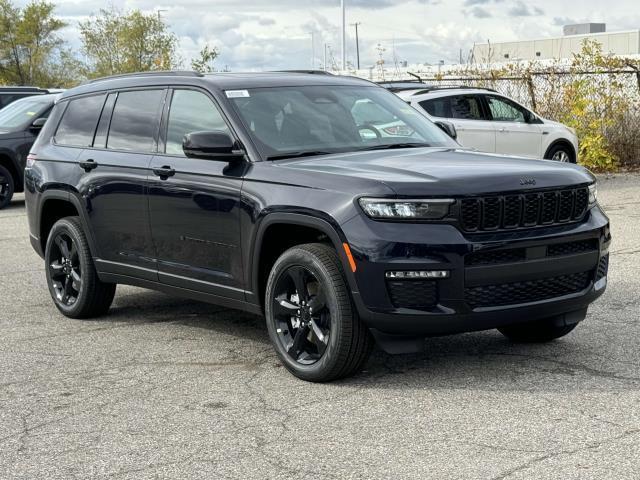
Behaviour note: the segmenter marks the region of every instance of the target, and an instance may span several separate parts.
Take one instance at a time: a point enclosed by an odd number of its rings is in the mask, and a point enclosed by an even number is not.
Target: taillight
[[[31,153],[27,155],[26,162],[26,167],[29,168],[33,167],[35,165],[36,161],[36,155],[32,153]]]
[[[405,125],[392,126],[384,128],[383,129],[384,132],[390,135],[397,136],[409,136],[413,134],[414,130],[409,127]]]

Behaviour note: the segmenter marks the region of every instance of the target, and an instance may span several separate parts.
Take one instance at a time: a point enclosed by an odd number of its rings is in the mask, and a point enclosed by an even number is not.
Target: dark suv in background
[[[439,128],[387,90],[361,79],[299,73],[215,74],[172,72],[102,79],[63,93],[29,156],[26,171],[26,197],[32,245],[43,258],[50,292],[57,309],[71,318],[87,318],[107,313],[118,283],[136,285],[265,315],[271,341],[284,365],[296,376],[316,382],[348,376],[361,369],[375,341],[390,353],[416,351],[426,336],[495,328],[514,341],[548,341],[569,333],[586,315],[588,305],[605,291],[610,237],[608,219],[597,204],[595,179],[586,169],[571,164],[484,155],[464,150]],[[353,113],[367,103],[367,123]]]
[[[48,90],[36,87],[12,86],[7,86],[3,87],[0,87],[0,110],[15,101],[24,98],[37,95],[43,95],[51,93],[56,93]]]
[[[21,192],[23,188],[23,174],[27,155],[46,120],[59,94],[47,94],[45,95],[34,95],[17,100],[10,105],[0,111],[0,209],[6,207],[10,202],[15,192]]]

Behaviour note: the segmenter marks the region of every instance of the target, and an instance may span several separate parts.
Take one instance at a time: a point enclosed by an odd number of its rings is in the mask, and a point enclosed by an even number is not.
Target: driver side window
[[[493,96],[486,96],[493,121],[502,121],[511,122],[526,123],[528,115],[526,111],[514,103],[506,99]]]
[[[230,134],[229,128],[216,106],[208,96],[201,92],[192,90],[175,90],[172,97],[167,126],[166,154],[183,155],[182,142],[185,134],[197,131],[220,131]]]

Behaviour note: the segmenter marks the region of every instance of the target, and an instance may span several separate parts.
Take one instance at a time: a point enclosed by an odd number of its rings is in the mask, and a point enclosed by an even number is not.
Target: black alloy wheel
[[[6,207],[10,202],[13,196],[14,192],[14,182],[12,177],[10,173],[7,169],[0,165],[0,209]]]
[[[72,238],[66,232],[60,232],[54,237],[48,265],[52,286],[56,299],[62,304],[70,307],[76,302],[80,294],[82,287],[82,275],[77,248]]]
[[[273,300],[273,309],[277,336],[282,346],[292,360],[304,365],[309,365],[318,361],[326,351],[331,333],[331,314],[326,304],[325,294],[319,281],[308,268],[298,265],[294,265],[282,272],[276,282],[275,291],[276,295]]]

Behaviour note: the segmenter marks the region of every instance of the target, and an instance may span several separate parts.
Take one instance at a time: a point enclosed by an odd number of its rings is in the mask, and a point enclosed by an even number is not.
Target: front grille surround
[[[459,200],[459,221],[464,232],[476,232],[506,230],[563,224],[582,220],[588,209],[588,187],[558,189],[518,194],[492,195],[463,198]]]

